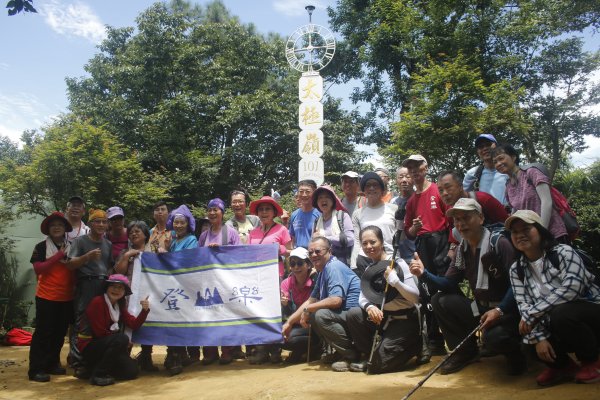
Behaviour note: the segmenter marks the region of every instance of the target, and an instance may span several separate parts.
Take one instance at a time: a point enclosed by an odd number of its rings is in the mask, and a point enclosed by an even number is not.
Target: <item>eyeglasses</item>
[[[304,265],[304,261],[300,260],[302,261],[295,262],[297,261],[289,261],[288,263],[290,267],[290,268],[301,267]]]
[[[326,249],[320,249],[308,250],[309,257],[310,256],[312,256],[314,254],[318,256],[325,253],[330,249],[328,248],[324,248]]]

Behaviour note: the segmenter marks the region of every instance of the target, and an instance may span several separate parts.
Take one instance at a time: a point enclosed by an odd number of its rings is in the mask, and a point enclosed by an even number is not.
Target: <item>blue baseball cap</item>
[[[494,136],[491,134],[481,134],[475,139],[474,144],[476,148],[478,144],[481,140],[487,140],[492,142],[496,144],[498,143]]]

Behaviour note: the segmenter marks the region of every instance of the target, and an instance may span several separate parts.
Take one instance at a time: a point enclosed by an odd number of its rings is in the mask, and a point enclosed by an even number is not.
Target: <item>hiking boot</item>
[[[475,350],[465,354],[457,353],[451,357],[441,366],[440,370],[440,374],[445,375],[454,373],[459,371],[471,363],[478,361],[479,358],[478,351]]]
[[[244,359],[246,358],[246,354],[242,351],[240,346],[236,346],[233,350],[231,354],[232,359],[236,360],[240,359]]]
[[[75,369],[74,373],[74,377],[81,379],[88,380],[91,376],[91,372],[86,366],[82,365],[81,365]]]
[[[575,381],[578,383],[592,383],[600,381],[600,361],[582,363],[582,365],[575,375]]]
[[[165,368],[170,376],[173,376],[179,374],[183,371],[182,358],[180,353],[172,352],[167,354],[164,364]]]
[[[346,372],[350,370],[350,363],[346,360],[343,360],[332,363],[332,370],[336,372]]]
[[[256,352],[247,359],[249,359],[249,363],[253,365],[257,364],[259,365],[268,362],[270,359],[269,354],[263,349],[256,349]]]
[[[52,375],[66,375],[66,368],[63,367],[59,364],[57,364],[48,371],[49,374]]]
[[[153,365],[152,355],[151,353],[142,351],[137,357],[137,361],[139,366],[142,371],[149,372],[156,372],[160,370],[157,366]]]
[[[302,363],[305,359],[300,351],[292,351],[285,360],[284,363],[289,364],[295,364]]]
[[[112,385],[115,383],[115,379],[112,377],[107,375],[105,376],[93,376],[90,381],[91,385],[102,386],[107,386]]]
[[[507,374],[513,376],[517,376],[523,374],[527,369],[527,359],[525,355],[520,352],[515,353],[506,355],[507,367]]]
[[[221,365],[225,365],[230,364],[233,360],[232,351],[231,347],[222,346],[221,351],[221,355],[219,360],[219,364]]]
[[[430,362],[432,356],[431,351],[428,345],[424,343],[422,343],[421,349],[416,359],[416,366],[426,364]]]
[[[29,380],[31,381],[43,383],[44,382],[49,382],[50,380],[50,375],[46,373],[42,372],[39,372],[29,376]]]
[[[349,367],[350,371],[355,372],[365,372],[367,371],[367,367],[368,365],[366,360],[362,360],[364,361],[354,362],[356,363],[351,363]]]

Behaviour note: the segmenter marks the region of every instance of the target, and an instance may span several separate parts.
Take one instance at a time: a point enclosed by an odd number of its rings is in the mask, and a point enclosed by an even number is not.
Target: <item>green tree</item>
[[[44,135],[36,137],[32,148],[25,147],[24,151],[31,151],[31,161],[22,165],[14,163],[2,163],[0,171],[1,187],[5,204],[10,207],[15,206],[18,213],[28,212],[45,216],[53,210],[61,210],[71,195],[78,194],[86,198],[90,207],[104,209],[117,204],[127,210],[128,216],[141,218],[147,215],[148,210],[155,201],[167,198],[171,187],[170,179],[157,173],[144,171],[135,152],[120,144],[115,136],[105,130],[68,116],[63,116],[61,120],[44,129]]]
[[[275,35],[265,38],[256,33],[253,26],[242,25],[226,11],[220,2],[212,3],[192,18],[183,3],[173,9],[157,3],[137,17],[137,33],[132,28],[108,29],[108,37],[100,46],[101,53],[92,58],[85,67],[90,76],[67,79],[71,110],[97,126],[104,126],[116,135],[123,144],[137,151],[145,169],[169,175],[175,184],[173,196],[176,201],[191,203],[203,202],[214,195],[226,196],[231,188],[241,184],[254,190],[263,187],[283,187],[297,180],[297,153],[298,117],[297,76],[291,73],[283,53],[283,39]],[[355,113],[343,113],[337,101],[325,101],[325,111],[335,136],[326,145],[325,165],[340,168],[358,163],[362,155],[354,150],[351,139],[359,136]],[[344,159],[337,153],[340,148],[346,151]],[[343,144],[338,150],[330,146]],[[350,129],[340,130],[339,125]]]
[[[21,12],[28,12],[37,13],[37,10],[33,6],[33,0],[11,0],[7,2],[6,8],[8,9],[8,15],[11,16]]]
[[[594,104],[597,90],[589,85],[578,85],[593,67],[595,56],[577,50],[578,41],[571,36],[585,29],[600,27],[600,4],[591,1],[571,2],[559,0],[509,2],[496,0],[451,2],[436,0],[426,2],[387,0],[362,1],[342,0],[329,11],[331,24],[344,38],[347,44],[341,46],[355,61],[342,68],[340,80],[361,79],[364,87],[355,90],[353,100],[370,102],[371,133],[370,140],[384,148],[402,136],[393,136],[387,125],[410,117],[415,103],[430,101],[430,93],[415,91],[415,85],[422,85],[422,80],[438,66],[466,62],[469,71],[478,71],[477,78],[488,91],[495,86],[512,88],[520,101],[508,104],[501,96],[489,97],[484,105],[486,109],[499,111],[500,115],[491,119],[503,118],[502,103],[514,107],[514,121],[504,135],[523,150],[525,157],[531,161],[546,161],[555,169],[567,152],[579,148],[585,134],[595,134],[594,119],[586,118],[584,106]],[[544,101],[548,91],[558,93],[565,84],[565,73],[558,79],[551,64],[560,65],[564,72],[572,72],[570,80],[582,90],[568,101]],[[433,146],[430,138],[423,138],[407,147],[401,142],[394,142],[388,153],[404,154],[411,150],[426,152]],[[445,135],[433,144],[452,153],[463,151],[465,143],[460,136],[452,139]],[[438,109],[431,108],[429,117],[433,119],[439,114],[449,113],[449,104],[443,101]],[[477,129],[495,131],[499,125],[484,126],[480,124]],[[472,103],[481,101],[481,93],[473,93]],[[464,116],[465,109],[456,109],[451,114]],[[469,122],[456,120],[456,129]],[[577,128],[571,123],[576,121],[586,127]],[[553,133],[559,139],[548,138]],[[459,101],[454,106],[463,107]]]

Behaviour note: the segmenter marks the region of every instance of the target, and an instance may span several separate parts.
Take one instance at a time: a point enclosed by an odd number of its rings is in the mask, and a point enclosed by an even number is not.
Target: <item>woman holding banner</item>
[[[210,227],[199,236],[199,247],[210,247],[230,245],[240,245],[240,240],[238,232],[233,228],[223,223],[223,219],[225,211],[225,202],[218,197],[209,201],[207,205],[207,215]],[[219,364],[225,365],[231,363],[234,359],[245,358],[240,346],[221,346],[221,354],[220,358],[217,346],[203,346],[203,357],[202,364],[209,365],[219,360]]]
[[[181,205],[170,213],[167,223],[167,229],[174,231],[174,236],[171,241],[170,252],[175,252],[183,250],[197,248],[198,242],[194,234],[196,225],[195,220],[189,208],[185,205]],[[186,352],[186,347],[178,346],[169,346],[167,349],[167,354],[164,365],[168,373],[172,376],[182,373],[184,361],[186,365],[190,364],[194,361],[198,361],[200,356],[200,348],[195,346],[193,347],[187,347],[187,355]]]
[[[284,273],[284,266],[282,258],[289,255],[292,241],[288,231],[284,226],[274,221],[275,217],[279,217],[284,213],[282,208],[271,196],[263,196],[263,197],[250,203],[250,213],[259,217],[262,225],[253,229],[249,234],[248,243],[252,245],[265,244],[278,244],[280,260],[279,263],[279,276],[282,280]],[[254,352],[249,358],[251,364],[261,364],[270,360],[273,363],[281,363],[281,348],[277,345],[259,345],[255,347]]]

